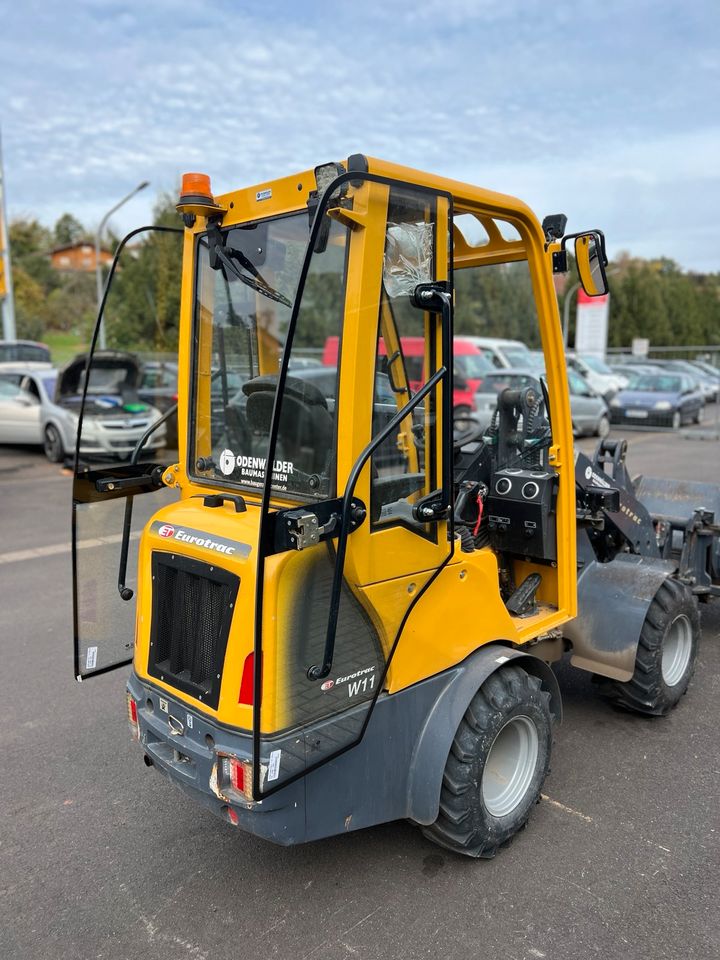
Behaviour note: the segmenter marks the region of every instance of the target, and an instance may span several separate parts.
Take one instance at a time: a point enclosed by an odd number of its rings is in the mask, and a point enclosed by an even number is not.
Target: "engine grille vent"
[[[153,587],[151,641],[148,668],[149,674],[195,697],[210,707],[217,708],[222,670],[232,615],[240,583],[238,576],[200,561],[154,551],[152,558]]]

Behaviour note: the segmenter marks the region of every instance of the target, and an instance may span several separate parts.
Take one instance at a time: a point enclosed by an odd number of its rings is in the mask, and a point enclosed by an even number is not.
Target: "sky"
[[[110,224],[118,234],[147,223],[158,191],[176,192],[182,172],[195,169],[210,174],[217,194],[361,152],[519,196],[540,216],[564,211],[571,231],[597,227],[605,230],[611,258],[624,250],[641,257],[669,257],[689,271],[720,272],[720,4],[715,0],[605,0],[593,3],[522,0],[366,0],[362,3],[153,0],[143,3],[118,0],[0,0],[0,115],[9,215],[35,217],[49,225],[68,210],[90,228],[141,180],[152,184],[115,214]]]

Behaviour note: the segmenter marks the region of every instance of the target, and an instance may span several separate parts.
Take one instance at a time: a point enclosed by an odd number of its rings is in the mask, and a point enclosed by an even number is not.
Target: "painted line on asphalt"
[[[63,543],[9,552],[0,555],[0,565],[19,562],[26,560],[35,559],[71,552],[71,543]],[[114,534],[104,537],[94,538],[78,541],[77,549],[85,549],[114,544],[121,542],[123,534]],[[140,532],[135,532],[130,535],[130,540],[139,540]]]
[[[551,798],[545,794],[541,793],[541,798],[554,807],[574,816],[578,817],[584,821],[590,823],[594,823],[593,818],[571,807]]]

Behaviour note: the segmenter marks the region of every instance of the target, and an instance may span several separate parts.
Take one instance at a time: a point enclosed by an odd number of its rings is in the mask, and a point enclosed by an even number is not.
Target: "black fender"
[[[427,714],[413,751],[408,782],[408,817],[417,823],[432,824],[438,816],[443,775],[446,762],[455,733],[475,693],[492,674],[510,662],[521,667],[530,674],[539,678],[551,697],[551,708],[555,721],[559,723],[562,716],[561,696],[556,677],[548,664],[526,652],[495,643],[482,647],[457,667],[450,671],[448,680]]]

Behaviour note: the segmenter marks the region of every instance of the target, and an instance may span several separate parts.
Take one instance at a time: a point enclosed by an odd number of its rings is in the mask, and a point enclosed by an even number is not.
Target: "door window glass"
[[[390,196],[376,351],[376,376],[373,412],[373,434],[377,435],[397,413],[403,409],[438,368],[435,343],[436,321],[412,304],[411,297],[418,283],[428,282],[434,278],[434,241],[435,219],[432,201],[420,195],[394,189]],[[374,527],[400,523],[422,532],[426,525],[415,520],[412,515],[413,503],[437,487],[436,438],[436,392],[432,391],[380,446],[372,456],[371,516]]]

